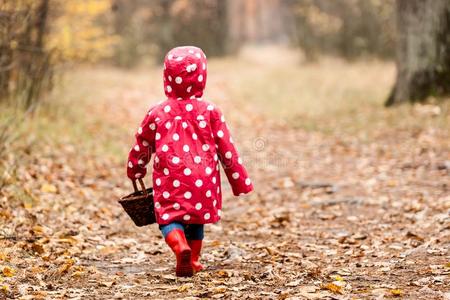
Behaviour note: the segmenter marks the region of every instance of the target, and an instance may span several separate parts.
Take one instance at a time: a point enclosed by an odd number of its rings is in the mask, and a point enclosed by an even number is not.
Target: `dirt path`
[[[173,273],[174,260],[156,227],[135,228],[114,200],[119,196],[128,193],[130,186],[125,184],[123,161],[111,156],[101,156],[88,151],[79,151],[79,142],[62,139],[58,144],[40,149],[40,155],[19,172],[24,179],[26,190],[35,192],[23,195],[25,207],[16,207],[3,197],[0,266],[11,268],[13,275],[4,274],[1,278],[6,297],[27,299],[48,298],[101,299],[196,299],[200,298],[247,299],[377,299],[396,297],[411,299],[449,299],[450,228],[449,153],[448,143],[442,143],[449,134],[430,127],[416,132],[384,129],[373,142],[362,142],[351,136],[334,136],[295,129],[277,124],[253,112],[250,104],[228,100],[225,87],[226,81],[219,78],[210,82],[211,95],[227,114],[237,142],[255,183],[256,192],[245,198],[233,198],[229,188],[224,181],[224,214],[222,222],[207,227],[203,260],[207,266],[206,270],[189,279],[177,279]],[[100,99],[91,110],[93,122],[89,134],[95,137],[105,134],[111,139],[117,139],[124,154],[131,141],[131,135],[145,108],[156,98],[145,84],[146,79],[119,82],[109,90],[95,93]]]

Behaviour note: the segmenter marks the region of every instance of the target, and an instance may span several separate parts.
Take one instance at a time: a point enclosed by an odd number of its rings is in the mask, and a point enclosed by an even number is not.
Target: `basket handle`
[[[138,180],[142,189],[142,191],[147,198],[148,194],[148,193],[143,180],[141,179],[143,178],[139,178]],[[136,183],[136,180],[133,180],[132,182],[134,190],[134,192],[138,192],[139,190]]]

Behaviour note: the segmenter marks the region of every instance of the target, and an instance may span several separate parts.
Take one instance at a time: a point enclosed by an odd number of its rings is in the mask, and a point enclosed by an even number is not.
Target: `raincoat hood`
[[[198,98],[202,97],[206,82],[207,74],[207,62],[205,54],[200,48],[191,46],[175,47],[167,53],[164,63],[164,87],[165,93],[168,98],[180,100]]]

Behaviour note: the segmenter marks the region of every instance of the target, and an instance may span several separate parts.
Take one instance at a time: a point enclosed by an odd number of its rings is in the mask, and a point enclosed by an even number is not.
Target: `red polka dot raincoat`
[[[221,163],[231,185],[234,195],[246,194],[253,190],[253,185],[235,147],[223,115],[215,105],[202,99],[207,76],[207,64],[206,57],[201,49],[194,47],[178,47],[168,52],[164,64],[164,87],[167,100],[151,108],[136,133],[136,143],[129,153],[127,172],[128,177],[133,180],[144,177],[146,173],[146,165],[154,152],[153,180],[155,212],[158,224],[168,224],[175,221],[194,224],[216,223],[220,218],[222,205],[222,197],[219,163]]]

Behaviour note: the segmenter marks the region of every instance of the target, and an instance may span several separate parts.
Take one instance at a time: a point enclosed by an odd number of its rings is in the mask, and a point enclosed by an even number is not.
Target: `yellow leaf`
[[[341,282],[345,281],[344,278],[339,275],[334,275],[330,277],[337,281],[343,281]]]
[[[403,291],[399,289],[392,289],[394,290],[390,290],[391,294],[394,296],[399,297],[403,295]]]
[[[185,285],[181,285],[180,288],[179,286],[177,290],[180,292],[183,292],[188,290],[190,286],[191,285],[183,284]]]
[[[334,293],[337,293],[342,294],[342,287],[337,285],[334,283],[329,283],[325,285],[323,285],[323,288],[328,290]]]
[[[47,193],[56,193],[57,191],[57,190],[56,186],[51,184],[46,183],[41,186],[41,191]]]
[[[6,261],[7,257],[6,254],[5,254],[1,252],[0,253],[0,261]]]
[[[15,273],[15,270],[12,268],[7,266],[3,268],[2,272],[4,276],[9,277],[13,277]]]
[[[73,265],[75,263],[74,259],[70,259],[72,258],[68,259],[67,259],[65,263],[58,269],[59,273],[64,273],[68,271]]]
[[[34,234],[41,235],[43,234],[43,227],[39,225],[34,225],[36,226],[33,226],[32,230]]]
[[[445,267],[450,268],[450,262],[449,262],[447,263],[446,263]]]
[[[6,294],[6,292],[7,294],[9,290],[8,286],[4,285],[1,287],[2,292]]]

